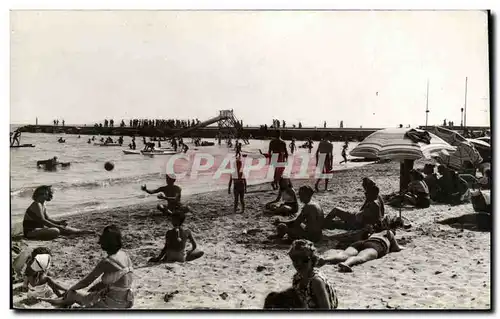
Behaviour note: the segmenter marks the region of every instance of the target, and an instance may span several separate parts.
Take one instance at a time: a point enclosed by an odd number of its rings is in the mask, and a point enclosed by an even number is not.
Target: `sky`
[[[467,76],[467,125],[490,125],[490,115],[487,13],[479,11],[11,11],[10,123],[34,124],[37,117],[39,124],[51,124],[54,119],[64,120],[68,124],[89,124],[113,118],[117,121],[133,118],[197,118],[202,121],[217,115],[219,110],[233,109],[236,117],[248,125],[270,124],[273,118],[285,120],[288,126],[300,122],[305,126],[322,126],[325,120],[329,127],[337,127],[342,119],[345,127],[392,127],[400,124],[417,126],[425,124],[426,86],[429,80],[429,125],[441,125],[444,119],[451,120],[459,126],[465,101],[465,80]]]

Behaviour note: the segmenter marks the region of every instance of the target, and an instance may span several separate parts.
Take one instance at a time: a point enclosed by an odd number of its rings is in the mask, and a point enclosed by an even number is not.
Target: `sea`
[[[34,144],[35,148],[18,148],[10,149],[10,196],[11,218],[13,222],[21,221],[26,209],[31,203],[33,191],[40,185],[51,185],[54,191],[54,198],[46,204],[49,216],[57,216],[84,213],[158,201],[157,197],[141,191],[141,185],[146,185],[149,190],[165,185],[166,165],[172,155],[146,156],[139,154],[126,155],[122,150],[127,150],[131,137],[124,137],[123,147],[101,147],[87,142],[91,136],[85,135],[22,133],[21,144]],[[179,178],[176,182],[182,189],[183,198],[189,195],[228,188],[229,174],[221,174],[216,178],[214,169],[198,172],[195,178],[191,169],[187,169],[188,173],[184,178]],[[222,159],[234,156],[234,148],[229,148],[226,144],[202,147],[195,147],[187,137],[184,141],[190,148],[186,155],[192,159],[196,155],[201,153],[216,157],[214,168],[221,164]],[[250,140],[248,145],[243,145],[243,154],[258,161],[260,149],[264,152],[268,149],[269,141],[263,140]],[[51,171],[37,168],[36,161],[49,159],[55,156],[62,162],[70,162],[71,166]],[[334,142],[334,170],[341,170],[361,165],[362,163],[349,162],[345,164],[339,164],[343,142]],[[265,174],[247,178],[249,185],[269,182],[272,178]],[[314,154],[318,141],[310,154],[305,148],[298,148],[295,154],[312,159],[310,165],[314,162]],[[113,162],[114,170],[106,171],[104,167],[105,162]],[[137,150],[143,147],[142,138],[136,138]],[[64,138],[66,143],[58,143],[59,136]],[[184,161],[184,167],[192,166],[189,161]],[[351,142],[348,148],[352,149],[357,143]],[[232,195],[228,195],[228,204],[232,202]],[[297,141],[296,146],[302,145],[304,141]],[[201,160],[201,165],[206,164],[206,160]],[[11,132],[17,127],[11,125]],[[96,136],[96,143],[102,136]],[[216,142],[212,138],[205,141]],[[118,136],[111,136],[116,140]]]

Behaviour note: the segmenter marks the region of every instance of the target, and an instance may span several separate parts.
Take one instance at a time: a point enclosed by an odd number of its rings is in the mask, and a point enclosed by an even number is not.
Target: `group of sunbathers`
[[[107,252],[108,256],[98,263],[94,270],[79,282],[70,288],[66,288],[54,281],[47,273],[51,263],[51,252],[45,247],[25,250],[19,254],[14,262],[14,268],[17,273],[22,273],[24,277],[23,289],[27,290],[29,286],[38,286],[47,284],[59,298],[55,299],[40,298],[57,306],[70,306],[75,303],[84,307],[103,308],[132,308],[134,298],[132,288],[132,263],[126,252],[121,250],[122,244],[121,232],[114,224],[105,228],[100,238],[100,243],[103,250]],[[158,255],[149,259],[148,262],[180,262],[191,261],[203,256],[205,252],[198,250],[196,242],[191,231],[183,226],[189,208],[181,203],[181,188],[175,184],[175,179],[167,175],[167,185],[149,191],[144,184],[141,189],[150,194],[161,193],[157,198],[168,200],[166,206],[160,204],[156,207],[165,215],[170,218],[173,226],[165,235],[165,245]],[[61,236],[95,234],[93,231],[76,229],[68,226],[66,220],[56,220],[49,217],[44,203],[53,199],[52,187],[44,185],[35,189],[33,196],[33,202],[27,210],[23,222],[24,237],[33,240],[51,240]],[[90,289],[88,294],[75,292],[87,287],[102,274],[101,281]],[[188,241],[191,245],[191,249],[186,253],[186,248]]]

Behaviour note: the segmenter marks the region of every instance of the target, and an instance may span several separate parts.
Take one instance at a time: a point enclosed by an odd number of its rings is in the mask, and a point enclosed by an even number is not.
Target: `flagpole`
[[[429,111],[428,106],[429,87],[429,81],[427,78],[427,85],[426,102],[426,120],[425,124],[426,128],[428,124],[428,115]]]
[[[465,81],[465,90],[464,107],[464,132],[466,129],[466,119],[467,103],[467,89],[468,79],[466,76]]]

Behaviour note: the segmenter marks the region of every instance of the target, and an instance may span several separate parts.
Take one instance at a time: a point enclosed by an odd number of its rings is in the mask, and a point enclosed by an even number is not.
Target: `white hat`
[[[38,254],[40,255],[36,255],[31,265],[32,270],[36,272],[45,271],[47,271],[50,266],[51,258],[52,257],[48,254]]]

